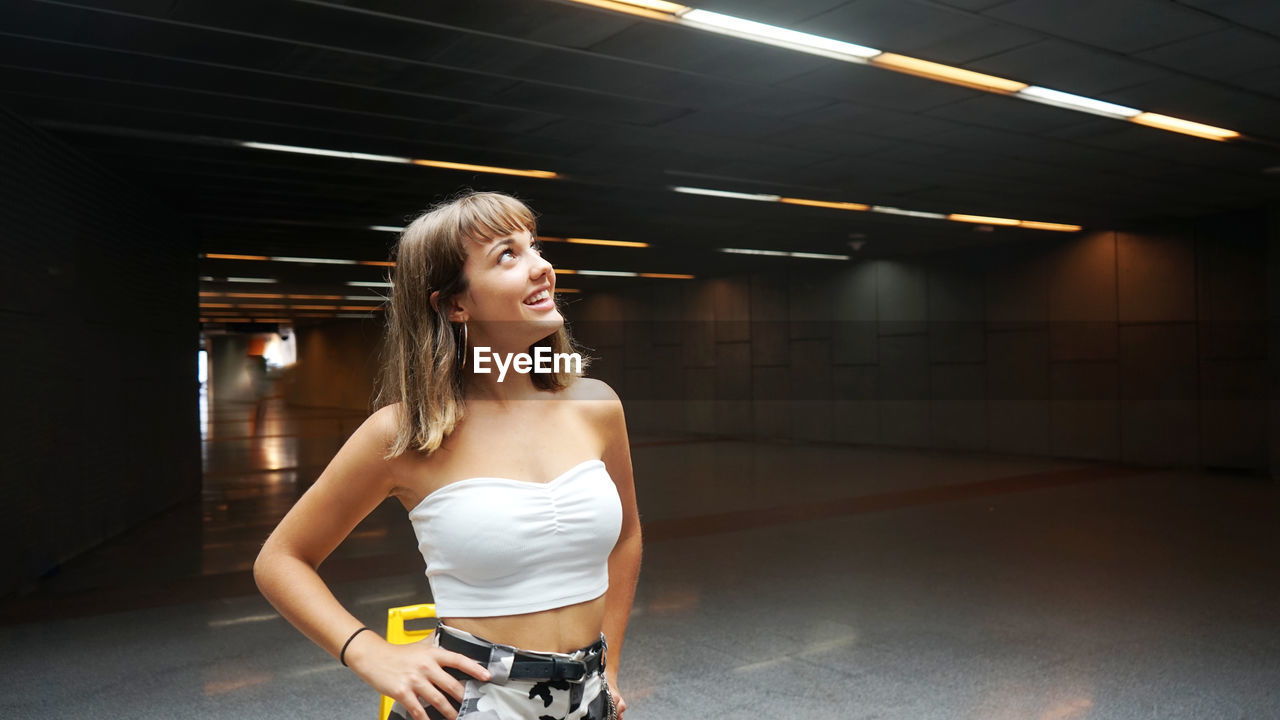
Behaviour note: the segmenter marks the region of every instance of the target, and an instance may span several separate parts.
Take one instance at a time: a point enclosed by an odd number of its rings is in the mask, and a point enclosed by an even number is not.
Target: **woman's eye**
[[[514,251],[509,248],[504,250],[500,255],[500,259],[507,255],[512,255],[510,256],[515,257]]]

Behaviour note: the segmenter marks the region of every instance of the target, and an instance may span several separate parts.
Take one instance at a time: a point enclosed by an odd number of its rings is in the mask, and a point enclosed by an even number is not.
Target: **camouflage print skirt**
[[[615,714],[604,674],[604,653],[607,648],[604,634],[596,643],[570,653],[535,652],[489,642],[464,631],[441,624],[426,642],[442,646],[442,635],[450,635],[443,642],[443,646],[450,650],[460,640],[488,650],[488,662],[478,660],[493,675],[489,681],[480,681],[456,668],[446,668],[447,672],[463,682],[464,692],[461,702],[446,693],[446,697],[459,712],[458,720],[612,720]],[[588,673],[581,681],[517,679],[508,678],[513,660],[517,654],[543,659],[583,660],[592,655],[601,654],[601,661],[597,670]],[[388,720],[411,720],[410,713],[397,701],[392,709]],[[423,700],[429,719],[442,720],[444,716]],[[481,653],[463,653],[475,656]]]

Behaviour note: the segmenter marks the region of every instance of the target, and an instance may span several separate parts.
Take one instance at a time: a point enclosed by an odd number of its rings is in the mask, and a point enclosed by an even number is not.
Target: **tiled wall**
[[[196,361],[198,336],[196,242],[186,227],[134,187],[53,138],[0,109],[0,224],[3,228],[4,261],[0,263],[0,375],[4,380],[3,474],[0,478],[0,595],[11,592],[78,553],[182,500],[199,498],[200,478]]]
[[[678,432],[1095,459],[1149,465],[1206,466],[1260,470],[1268,467],[1267,249],[1266,215],[1247,213],[1206,219],[1196,225],[1153,232],[1096,232],[909,260],[870,260],[832,269],[819,262],[743,277],[647,284],[619,293],[587,295],[567,311],[576,333],[598,356],[592,374],[610,382],[626,402],[632,433]]]

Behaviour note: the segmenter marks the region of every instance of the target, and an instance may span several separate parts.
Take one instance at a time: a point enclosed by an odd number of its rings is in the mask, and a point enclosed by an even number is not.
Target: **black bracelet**
[[[342,665],[347,666],[345,659],[345,652],[347,651],[348,647],[354,638],[360,633],[367,630],[371,630],[371,628],[366,627],[362,627],[353,632],[344,644],[340,652],[339,658]]]

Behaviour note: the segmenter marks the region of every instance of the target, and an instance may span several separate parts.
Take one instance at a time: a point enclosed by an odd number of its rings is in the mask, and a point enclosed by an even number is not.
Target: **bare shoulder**
[[[586,377],[580,377],[571,385],[565,391],[569,399],[579,403],[586,412],[597,413],[604,415],[622,412],[622,403],[616,392],[605,382],[598,379]]]
[[[397,435],[400,416],[401,403],[396,402],[375,410],[364,422],[362,428],[378,439],[389,442]]]

